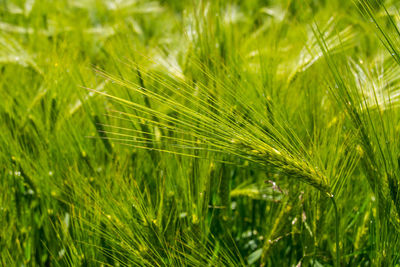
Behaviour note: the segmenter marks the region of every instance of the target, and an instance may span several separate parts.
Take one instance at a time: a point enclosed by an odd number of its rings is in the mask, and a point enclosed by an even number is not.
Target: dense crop
[[[286,0],[207,1],[77,0],[6,0],[0,2],[0,190],[0,264],[6,266],[332,266],[400,266],[400,51],[399,6],[396,1]]]

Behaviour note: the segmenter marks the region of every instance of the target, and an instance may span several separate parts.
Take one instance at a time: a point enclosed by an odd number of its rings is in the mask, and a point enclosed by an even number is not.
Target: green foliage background
[[[0,265],[8,266],[332,266],[339,263],[343,266],[400,266],[400,188],[399,104],[400,90],[399,14],[397,1],[283,0],[210,1],[74,0],[0,0]],[[335,201],[339,213],[335,216]]]

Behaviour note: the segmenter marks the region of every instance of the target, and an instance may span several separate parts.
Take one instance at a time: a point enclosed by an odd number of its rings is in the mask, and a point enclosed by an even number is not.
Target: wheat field
[[[0,0],[0,266],[200,266],[400,266],[400,4],[392,0],[265,0],[191,0]]]

